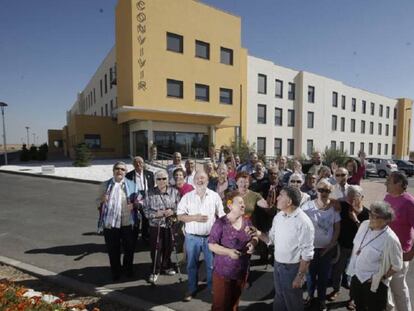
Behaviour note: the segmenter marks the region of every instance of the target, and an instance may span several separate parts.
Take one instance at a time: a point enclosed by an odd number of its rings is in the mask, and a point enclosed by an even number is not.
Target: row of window
[[[338,131],[338,118],[336,115],[332,115],[331,129],[334,131]],[[354,119],[350,119],[350,132],[355,133],[356,131],[356,120]],[[360,127],[360,131],[361,135],[366,133],[366,122],[365,120],[361,120]],[[340,131],[344,132],[346,131],[345,126],[345,117],[341,117],[340,120]],[[373,135],[374,133],[374,122],[370,122],[369,125],[369,134]],[[382,123],[378,123],[378,135],[382,135],[383,124]],[[389,124],[385,124],[385,136],[389,136]],[[396,134],[396,128],[394,125],[393,130],[393,136],[397,135]]]
[[[103,94],[107,94],[108,90],[108,81],[109,83],[109,89],[112,89],[113,85],[117,84],[116,83],[115,78],[116,80],[116,64],[114,67],[110,67],[109,70],[109,82],[108,79],[108,74],[106,73],[104,74],[104,78],[100,80],[100,96],[102,99],[103,95]],[[85,110],[89,110],[93,105],[94,104],[96,104],[96,91],[94,87],[85,97],[85,106],[86,104]]]
[[[178,53],[184,53],[184,37],[178,34],[167,32],[167,50]],[[210,43],[198,40],[195,40],[195,57],[208,60],[210,59]],[[220,47],[220,63],[229,65],[233,65],[233,50],[225,47]]]
[[[267,122],[267,107],[266,105],[258,104],[257,123],[260,124],[266,124]],[[283,109],[279,108],[275,108],[274,120],[274,124],[277,126],[283,126]],[[294,127],[295,125],[295,110],[289,109],[288,108],[287,125],[289,127]]]
[[[332,106],[334,107],[338,107],[338,93],[333,91],[332,96]],[[367,109],[367,102],[364,100],[362,100],[361,105],[361,112],[366,115]],[[345,95],[341,95],[341,107],[344,111],[346,108],[346,97]],[[356,98],[352,98],[351,103],[351,110],[352,112],[356,112]],[[371,115],[375,115],[375,103],[371,101],[370,106],[370,113]],[[379,116],[383,118],[384,112],[384,107],[381,103],[379,106]],[[388,105],[386,108],[386,118],[390,118],[390,108]],[[394,111],[394,120],[396,116],[396,108]]]
[[[283,154],[284,150],[282,148],[282,138],[274,138],[274,156],[278,156],[282,155],[293,156],[295,155],[294,143],[294,139],[287,139],[287,152]],[[266,155],[266,137],[257,137],[257,150],[258,154]],[[378,142],[377,147],[377,155],[381,155],[383,151],[383,155],[389,155],[389,145],[384,143],[384,151],[382,148],[382,144]],[[338,146],[336,141],[331,141],[331,149],[338,149],[345,152],[345,141],[340,141]],[[314,143],[312,139],[307,139],[307,155],[311,155],[314,150]],[[355,155],[355,142],[350,142],[348,151],[349,155]],[[373,143],[368,143],[368,155],[373,155]],[[365,149],[365,143],[361,141],[359,150],[364,151]],[[393,144],[393,150],[395,147]]]
[[[184,96],[184,85],[183,81],[170,79],[167,79],[167,97],[180,98],[182,99]],[[209,85],[200,84],[196,83],[195,86],[195,100],[209,102],[210,100],[210,89]],[[232,105],[233,101],[233,90],[225,88],[220,88],[219,102],[222,104],[227,104]]]

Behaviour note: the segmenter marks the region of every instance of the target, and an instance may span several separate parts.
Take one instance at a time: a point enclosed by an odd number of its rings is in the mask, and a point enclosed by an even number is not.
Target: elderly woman
[[[353,245],[353,240],[361,223],[369,218],[369,211],[363,204],[363,192],[360,186],[353,185],[348,187],[345,201],[340,201],[341,228],[338,240],[338,244],[340,245],[340,257],[333,267],[332,274],[332,283],[333,291],[327,296],[329,301],[334,301],[338,297],[341,283],[341,279],[351,256]],[[352,309],[353,305],[354,305],[351,298],[348,303],[348,309]]]
[[[402,249],[398,238],[388,225],[393,220],[394,214],[390,205],[385,202],[376,202],[370,205],[369,221],[362,222],[353,241],[353,247],[352,254],[347,273],[352,277],[351,284],[351,295],[355,302],[357,310],[378,311],[385,311],[387,306],[388,288],[391,276],[396,272],[402,269],[403,265],[402,254]]]
[[[243,200],[238,191],[232,191],[227,197],[227,207],[230,211],[228,214],[216,220],[211,230],[208,242],[209,248],[214,254],[213,277],[213,299],[212,310],[238,310],[238,304],[241,293],[245,285],[249,268],[250,256],[253,252],[254,248],[258,241],[257,237],[252,237],[248,234],[246,229],[251,225],[251,221],[243,217],[245,212],[245,205]]]
[[[317,191],[316,189],[317,177],[316,175],[312,173],[308,173],[305,178],[305,182],[301,187],[301,191],[306,193],[310,196],[311,200],[313,200],[317,198]]]
[[[119,279],[121,274],[121,244],[124,252],[123,261],[123,268],[127,276],[133,276],[133,259],[136,239],[138,234],[138,214],[136,209],[133,204],[136,197],[135,188],[135,183],[125,178],[127,168],[125,162],[116,162],[113,166],[113,178],[103,183],[100,200],[100,206],[101,210],[100,217],[100,227],[102,228],[109,257],[112,275],[114,281]]]
[[[209,179],[208,188],[218,193],[220,197],[223,201],[224,203],[225,196],[227,193],[236,189],[236,185],[234,181],[228,179],[228,172],[227,167],[224,163],[220,163],[218,167],[217,172],[218,177],[210,180]]]
[[[187,183],[186,182],[185,177],[186,179],[186,174],[184,170],[183,169],[179,167],[180,168],[175,169],[173,173],[173,177],[175,181],[175,187],[178,191],[181,197],[185,194],[193,190],[194,188],[191,184]]]
[[[267,191],[269,187],[269,181],[268,176],[264,164],[260,159],[255,165],[255,167],[254,171],[250,176],[250,185],[249,189],[256,192],[261,194],[264,197],[268,196],[267,195]]]
[[[149,278],[149,282],[155,284],[161,271],[167,275],[174,275],[175,273],[171,260],[171,255],[173,247],[172,234],[172,226],[180,197],[178,190],[168,185],[168,173],[164,170],[158,170],[155,175],[155,180],[156,186],[153,190],[149,192],[144,202],[144,213],[149,220],[150,228],[150,250],[153,269],[152,273]]]
[[[365,167],[365,157],[361,155],[361,161],[359,165],[356,160],[351,158],[346,161],[344,166],[348,171],[348,178],[347,183],[351,185],[360,185],[360,182],[364,176],[366,168]]]
[[[335,179],[332,175],[332,169],[327,166],[322,166],[318,172],[318,181],[325,178],[333,185],[337,184]]]
[[[301,187],[303,184],[304,183],[302,175],[298,173],[294,173],[292,174],[291,174],[287,185],[297,188],[299,191],[300,189],[301,197],[300,207],[299,205],[300,208],[305,202],[310,201],[310,196],[306,193],[301,191]]]
[[[317,183],[318,198],[307,202],[301,207],[311,220],[314,226],[315,231],[314,246],[314,256],[310,264],[309,271],[307,278],[308,298],[305,304],[313,306],[315,289],[317,288],[319,301],[319,306],[320,310],[327,310],[326,303],[326,292],[332,258],[335,252],[340,230],[340,217],[339,212],[335,210],[333,203],[330,201],[329,196],[333,188],[327,179],[322,179]]]

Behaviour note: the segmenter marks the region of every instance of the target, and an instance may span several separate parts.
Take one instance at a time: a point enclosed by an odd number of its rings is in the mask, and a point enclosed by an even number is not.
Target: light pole
[[[6,103],[2,102],[0,102],[1,111],[2,115],[3,127],[3,135],[4,153],[5,165],[9,164],[8,163],[7,152],[6,135],[5,119],[4,116],[4,108],[8,106]]]
[[[26,126],[25,129],[26,127],[27,135],[27,147],[30,148],[29,141],[29,128],[31,127]]]
[[[36,134],[34,133],[32,133],[33,137],[33,141],[32,144],[35,145],[36,145],[36,141],[35,138]]]

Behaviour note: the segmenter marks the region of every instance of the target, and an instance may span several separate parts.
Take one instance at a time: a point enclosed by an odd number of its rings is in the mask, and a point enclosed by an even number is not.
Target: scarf
[[[104,228],[121,228],[121,221],[122,199],[122,192],[123,190],[127,198],[128,196],[126,188],[126,184],[123,180],[119,183],[112,179],[108,183],[107,191],[108,199],[104,206],[104,213],[103,217],[104,221]]]

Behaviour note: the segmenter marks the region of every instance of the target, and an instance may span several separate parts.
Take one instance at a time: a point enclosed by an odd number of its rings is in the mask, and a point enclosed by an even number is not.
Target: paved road
[[[118,283],[113,284],[110,280],[110,273],[103,238],[94,234],[96,227],[96,211],[95,202],[98,186],[89,184],[0,173],[0,254],[45,269],[86,282],[115,289],[123,293],[128,294],[159,304],[163,304],[177,310],[210,310],[211,297],[206,289],[202,290],[196,298],[189,303],[180,302],[186,289],[186,282],[178,283],[178,277],[161,276],[158,287],[151,286],[145,281],[151,270],[148,250],[142,244],[138,245],[135,261],[135,267],[138,272],[134,279],[123,279]],[[272,268],[258,265],[252,268],[253,286],[243,292],[241,310],[271,310],[272,295]],[[382,180],[374,179],[363,184],[367,189],[367,197],[374,199],[383,198]],[[409,285],[414,289],[414,272],[411,266]],[[336,310],[345,310],[343,302],[330,306]],[[414,194],[414,181],[410,181],[410,191]],[[341,295],[340,301],[346,300],[345,295]]]

